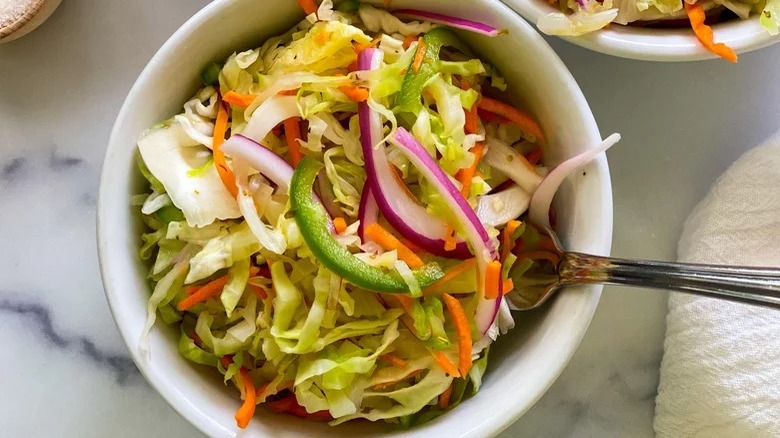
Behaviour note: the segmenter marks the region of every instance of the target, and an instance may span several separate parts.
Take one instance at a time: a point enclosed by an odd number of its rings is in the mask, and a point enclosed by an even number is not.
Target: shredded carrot
[[[359,103],[367,100],[369,96],[369,92],[367,88],[358,86],[346,85],[342,85],[337,88],[348,97],[351,101]]]
[[[321,44],[325,43],[330,35],[329,32],[323,30],[317,33],[314,38],[315,42]]]
[[[522,222],[515,220],[510,220],[506,225],[503,231],[503,246],[501,256],[501,261],[504,261],[508,255],[510,251],[511,237],[512,235],[522,223]]]
[[[412,309],[414,302],[412,298],[406,295],[397,294],[393,295],[407,314],[412,314]]]
[[[513,124],[510,120],[490,112],[480,109],[478,105],[478,116],[483,120],[487,122],[498,124]]]
[[[333,219],[333,224],[335,229],[337,233],[341,234],[346,230],[347,226],[345,219],[341,217],[337,217]]]
[[[558,255],[549,251],[539,250],[530,250],[528,251],[524,251],[517,254],[518,259],[527,258],[533,260],[549,260],[552,264],[557,266],[560,261],[560,259]]]
[[[440,409],[447,409],[449,406],[452,393],[453,389],[453,385],[451,384],[439,397],[438,401],[438,405]]]
[[[503,286],[502,295],[505,295],[515,288],[514,287],[513,280],[510,278],[503,280]]]
[[[193,330],[191,330],[189,334],[190,338],[192,339],[196,346],[201,347],[202,345],[202,340],[197,333]]]
[[[408,362],[401,358],[389,353],[379,355],[379,358],[389,363],[394,366],[399,367],[403,367],[407,366]]]
[[[540,161],[542,154],[542,148],[538,147],[529,152],[525,157],[526,159],[530,164],[535,165]]]
[[[473,134],[478,132],[479,120],[478,109],[478,105],[476,101],[469,110],[464,110],[465,114],[465,124],[464,129],[467,134]],[[461,83],[461,88],[464,90],[468,90],[471,88],[469,84],[464,79]]]
[[[472,342],[471,331],[467,317],[463,308],[458,300],[445,292],[442,296],[445,303],[452,318],[456,331],[458,339],[459,360],[458,367],[461,376],[466,376],[472,365],[471,355],[472,347]]]
[[[447,223],[445,231],[444,250],[451,251],[455,249],[457,245],[457,237],[454,228]]]
[[[299,5],[307,15],[312,14],[316,14],[318,7],[317,3],[313,0],[297,0],[297,1]]]
[[[233,364],[233,360],[231,355],[224,355],[226,356],[221,356],[219,360],[222,367],[226,369],[232,364]]]
[[[416,200],[415,195],[411,191],[403,180],[403,176],[400,170],[395,166],[391,164],[390,167],[396,180],[402,188],[404,188],[405,193],[411,198]]]
[[[283,122],[286,140],[291,161],[294,167],[297,166],[298,163],[303,157],[298,140],[301,139],[300,118],[296,117],[292,117],[287,119]]]
[[[711,27],[705,24],[706,15],[703,7],[699,3],[691,4],[684,2],[685,8],[693,30],[697,38],[708,50],[721,57],[735,64],[738,60],[738,56],[730,47],[723,43],[716,43],[714,40],[714,35]]]
[[[235,180],[235,176],[226,161],[224,153],[221,149],[221,146],[224,141],[227,130],[228,116],[227,111],[222,104],[218,101],[218,112],[213,134],[212,147],[213,160],[218,174],[224,185],[234,198],[238,195],[238,189]]]
[[[483,96],[478,104],[479,108],[495,114],[507,119],[516,125],[520,127],[525,134],[533,136],[538,141],[543,141],[544,137],[541,129],[537,122],[528,114],[507,104],[491,98]]]
[[[290,89],[288,90],[282,90],[277,93],[279,95],[289,96],[293,96],[297,94],[299,90],[300,89]]]
[[[227,283],[228,279],[228,276],[223,276],[212,281],[200,287],[190,295],[180,301],[177,306],[179,311],[184,311],[199,303],[219,294]]]
[[[471,108],[465,111],[465,124],[464,129],[467,134],[474,134],[478,132],[479,120],[478,111],[477,113],[478,104],[474,103]]]
[[[411,250],[414,252],[419,254],[419,253],[423,251],[422,249],[409,240],[404,238],[399,240]]]
[[[461,377],[461,376],[457,368],[442,351],[431,351],[432,356],[442,369],[448,374],[454,377]]]
[[[268,298],[267,291],[266,293],[265,289],[258,285],[256,285],[249,283],[248,285],[249,287],[256,296],[260,299],[264,300]]]
[[[498,298],[500,292],[499,285],[502,267],[501,263],[498,261],[493,260],[493,261],[488,262],[485,275],[485,299],[494,299]]]
[[[412,69],[414,73],[418,72],[423,63],[427,48],[427,47],[422,37],[419,37],[417,41],[418,41],[418,45],[416,50],[414,59],[412,65]]]
[[[456,175],[456,179],[462,184],[461,193],[465,199],[469,197],[472,180],[476,172],[477,167],[483,155],[485,146],[483,142],[477,142],[471,151],[474,155],[474,161],[468,168],[460,169]]]
[[[540,249],[542,249],[550,251],[554,253],[560,252],[551,239],[547,238],[543,238],[538,241],[537,246]]]
[[[245,395],[244,402],[235,415],[237,425],[242,429],[246,428],[254,415],[256,404],[256,391],[253,383],[246,368],[242,367],[240,370],[240,374],[243,382]]]
[[[381,40],[381,38],[377,37],[370,42],[366,44],[362,44],[358,43],[353,46],[353,50],[357,53],[359,54],[360,52],[369,48],[373,48],[377,46]]]
[[[233,91],[229,91],[222,96],[224,101],[237,106],[246,107],[250,106],[255,99],[259,95],[252,94],[248,94],[238,93]]]
[[[417,40],[417,36],[415,35],[409,35],[404,38],[403,43],[403,47],[404,49],[408,49],[410,47],[413,42]]]
[[[402,243],[394,236],[377,223],[371,223],[365,228],[364,232],[367,237],[377,243],[385,250],[396,250],[398,254],[398,258],[406,262],[409,267],[413,269],[421,267],[424,265],[423,261],[411,250]]]
[[[463,261],[446,272],[444,276],[426,288],[424,292],[428,293],[436,291],[442,288],[447,283],[460,275],[470,269],[473,269],[476,265],[476,258],[472,258]]]

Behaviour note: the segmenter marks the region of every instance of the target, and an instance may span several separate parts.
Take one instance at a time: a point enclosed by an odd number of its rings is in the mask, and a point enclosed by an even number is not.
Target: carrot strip
[[[478,128],[479,118],[477,111],[478,106],[475,102],[470,109],[465,111],[465,124],[464,129],[467,134],[474,134],[478,132]]]
[[[295,88],[297,89],[282,90],[277,93],[279,95],[290,96],[294,96],[298,93],[299,89]]]
[[[266,292],[264,288],[260,287],[260,286],[249,283],[248,285],[249,287],[256,296],[260,299],[264,300],[268,298],[267,292]]]
[[[466,377],[472,365],[471,355],[472,345],[472,340],[470,326],[464,310],[459,301],[450,295],[445,293],[442,296],[454,323],[458,339],[459,362],[458,364],[460,375]]]
[[[234,174],[226,162],[225,155],[221,148],[224,141],[227,130],[228,119],[228,115],[227,111],[222,104],[218,101],[218,112],[213,134],[212,147],[213,160],[218,174],[224,185],[233,197],[237,197],[238,191]]]
[[[495,114],[507,119],[521,128],[524,133],[532,135],[538,141],[543,141],[544,137],[541,129],[537,122],[528,114],[518,109],[497,100],[483,96],[478,104],[479,108]]]
[[[450,401],[453,389],[453,385],[451,384],[439,397],[438,401],[438,405],[440,409],[447,409],[449,406]]]
[[[498,298],[500,291],[498,286],[501,274],[502,266],[500,262],[495,260],[488,263],[485,275],[485,299],[494,299]]]
[[[408,362],[401,358],[389,353],[379,355],[379,358],[389,363],[394,366],[399,367],[403,367],[407,366]]]
[[[412,251],[386,230],[377,223],[372,223],[367,226],[364,231],[365,235],[386,250],[396,250],[400,259],[407,263],[408,266],[413,269],[421,267],[424,265],[423,261]]]
[[[246,368],[242,367],[240,370],[240,374],[243,382],[245,395],[244,401],[242,405],[235,414],[236,424],[242,429],[246,428],[254,415],[256,404],[256,391],[253,383]]]
[[[200,287],[190,295],[179,302],[177,306],[179,311],[184,311],[199,303],[219,294],[227,283],[228,279],[227,276],[223,276],[212,281]]]
[[[342,85],[337,88],[348,97],[351,101],[359,103],[367,100],[369,96],[369,92],[367,88],[358,86]]]
[[[547,238],[543,238],[542,240],[541,238],[537,244],[537,248],[550,251],[554,253],[556,253],[559,251],[555,246],[551,239]]]
[[[560,261],[559,256],[549,251],[539,250],[531,250],[527,251],[524,251],[517,254],[518,259],[527,258],[533,260],[549,260],[552,264],[557,266]]]
[[[690,21],[691,26],[698,40],[711,52],[735,64],[738,60],[738,56],[730,47],[723,43],[715,43],[712,28],[705,23],[706,14],[702,6],[697,3],[692,5],[684,2],[686,12]]]
[[[542,150],[539,146],[526,155],[525,157],[528,162],[533,165],[535,165],[540,161],[542,154]]]
[[[465,199],[469,197],[472,180],[476,172],[477,167],[483,155],[485,146],[483,142],[477,142],[471,151],[474,155],[474,161],[468,168],[460,169],[456,175],[456,179],[462,184],[461,193]]]
[[[418,37],[418,44],[414,59],[412,65],[413,72],[418,72],[424,60],[425,55],[427,47],[422,37]]]
[[[461,376],[457,368],[442,351],[431,351],[432,356],[441,368],[448,374],[454,377],[461,377]]]
[[[522,223],[522,222],[515,220],[510,220],[506,225],[503,231],[503,246],[501,256],[502,263],[506,258],[510,252],[511,236]]]
[[[347,226],[345,219],[341,217],[337,217],[333,219],[333,224],[335,229],[337,233],[341,234],[346,230]]]
[[[454,250],[457,245],[457,239],[454,228],[448,224],[446,226],[444,244],[444,249],[448,251]]]
[[[353,48],[354,52],[359,54],[360,52],[369,48],[374,48],[381,42],[381,38],[377,37],[370,42],[366,44],[357,43],[353,45]]]
[[[480,109],[477,103],[478,109],[478,116],[484,121],[493,123],[498,124],[513,124],[510,120],[490,112]]]
[[[297,0],[297,1],[299,5],[307,15],[314,13],[316,14],[318,7],[317,3],[313,0]]]
[[[407,314],[411,314],[413,309],[412,310],[413,304],[413,299],[410,297],[406,295],[396,294],[397,295],[393,295]]]
[[[403,43],[403,47],[404,49],[408,49],[411,45],[413,42],[417,40],[417,36],[413,35],[409,35],[404,38]]]
[[[233,91],[229,91],[222,96],[224,101],[236,106],[246,107],[250,106],[255,99],[259,95],[252,94],[248,94],[238,93]]]
[[[513,280],[510,278],[503,280],[503,286],[502,295],[505,295],[515,288],[514,287]]]
[[[292,117],[287,119],[283,122],[286,140],[291,161],[294,167],[297,166],[298,163],[303,157],[298,141],[301,137],[300,122],[300,118],[296,117]]]
[[[476,265],[476,258],[472,258],[463,261],[446,272],[444,276],[426,288],[424,292],[429,293],[437,290],[442,288],[447,283],[466,271],[475,267]]]
[[[224,355],[226,356],[221,356],[219,360],[223,368],[227,369],[233,362],[232,356],[228,355]]]

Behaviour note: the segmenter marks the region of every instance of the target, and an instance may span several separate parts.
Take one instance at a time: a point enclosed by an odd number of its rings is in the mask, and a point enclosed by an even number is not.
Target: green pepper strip
[[[441,48],[445,46],[454,47],[465,53],[469,52],[462,42],[450,29],[443,27],[437,27],[426,33],[423,37],[425,48],[425,54],[419,69],[415,72],[410,64],[404,77],[398,99],[398,106],[401,111],[418,114],[422,107],[421,97],[425,85],[439,70],[439,57]]]
[[[302,236],[312,252],[320,262],[337,275],[355,285],[368,290],[385,293],[409,293],[409,287],[397,272],[384,270],[366,263],[353,255],[334,238],[327,226],[329,220],[323,206],[314,199],[312,189],[316,177],[324,165],[311,157],[305,157],[299,163],[293,174],[290,187],[290,197],[291,209]],[[412,271],[419,284],[423,289],[442,277],[444,273],[436,263],[428,263],[422,267]]]

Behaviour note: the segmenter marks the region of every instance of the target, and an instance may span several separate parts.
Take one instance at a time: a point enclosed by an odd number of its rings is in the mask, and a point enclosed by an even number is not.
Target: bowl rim
[[[613,25],[608,28],[602,29],[580,36],[558,36],[566,41],[597,52],[630,59],[665,62],[677,62],[719,59],[717,55],[704,48],[690,29],[685,28],[663,29],[644,28],[627,25]],[[733,20],[712,25],[716,41],[724,43],[731,47],[736,53],[741,54],[759,49],[780,41],[780,36],[771,36],[760,23],[757,14],[743,20]],[[501,0],[536,27],[536,23],[543,17],[552,12],[561,12],[542,0]]]
[[[128,93],[117,116],[110,135],[101,171],[96,214],[96,233],[100,273],[106,298],[113,318],[136,366],[147,381],[166,401],[176,412],[203,433],[211,437],[234,436],[223,429],[208,415],[193,406],[168,380],[163,373],[158,373],[134,346],[137,335],[122,319],[122,310],[114,306],[121,288],[113,279],[112,274],[127,264],[127,258],[120,261],[109,258],[110,248],[119,244],[116,238],[112,240],[106,229],[108,220],[112,214],[107,201],[111,188],[113,151],[127,146],[121,138],[121,126],[129,116],[134,98],[152,77],[157,63],[186,42],[192,33],[211,17],[230,5],[234,0],[216,0],[198,11],[173,33],[147,63]],[[468,431],[469,436],[495,436],[516,421],[543,396],[564,370],[586,333],[599,302],[602,286],[591,285],[580,288],[581,302],[579,310],[581,321],[577,331],[573,332],[566,346],[558,354],[559,361],[549,368],[544,386],[535,394],[535,398],[523,409],[504,408],[503,416],[495,417],[481,429]],[[483,0],[505,14],[507,20],[512,20],[518,28],[525,28],[530,38],[537,38],[542,50],[548,53],[547,62],[552,63],[560,73],[560,78],[571,85],[573,96],[581,109],[583,129],[598,136],[599,130],[590,107],[571,73],[556,53],[534,28],[512,12],[505,4],[494,0]],[[611,248],[613,225],[612,185],[606,155],[602,153],[591,162],[601,174],[597,191],[602,198],[600,235],[593,244],[596,251],[608,254]]]

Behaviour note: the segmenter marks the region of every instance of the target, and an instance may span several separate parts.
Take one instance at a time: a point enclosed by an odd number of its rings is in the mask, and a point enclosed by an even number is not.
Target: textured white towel
[[[655,431],[661,438],[714,437],[780,437],[780,311],[675,293],[670,295],[664,356],[661,367],[660,383],[656,402]],[[765,144],[745,154],[722,175],[706,197],[694,210],[686,222],[678,248],[679,261],[737,265],[780,266],[780,136],[776,136]]]

